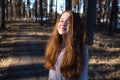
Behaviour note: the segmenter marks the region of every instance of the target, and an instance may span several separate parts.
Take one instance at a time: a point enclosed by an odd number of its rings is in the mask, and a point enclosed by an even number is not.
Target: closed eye
[[[60,20],[60,22],[63,22],[63,20]]]

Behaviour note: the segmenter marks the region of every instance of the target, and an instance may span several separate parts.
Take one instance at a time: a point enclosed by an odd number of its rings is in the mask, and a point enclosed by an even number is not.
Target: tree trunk
[[[66,10],[71,10],[72,8],[72,0],[66,0]]]
[[[18,0],[17,4],[18,12],[18,16],[20,20],[21,18],[21,0]]]
[[[5,24],[6,26],[5,15],[5,0],[2,0],[2,8],[1,15],[2,13],[1,18],[1,30],[5,30],[6,29]]]
[[[25,19],[25,3],[23,3],[23,16]]]
[[[27,15],[30,19],[31,15],[30,6],[30,0],[27,0],[27,5],[28,13],[27,11],[28,15]]]
[[[40,12],[40,25],[43,25],[43,11],[42,4],[42,0],[39,0]]]
[[[99,21],[99,24],[101,24],[102,14],[102,6],[101,2],[102,4],[101,0],[99,0],[99,2],[100,14],[98,15],[100,15],[99,19],[98,23]]]
[[[110,25],[108,31],[109,36],[110,35],[114,35],[114,31],[116,27],[117,23],[117,17],[118,5],[117,7],[118,1],[117,0],[113,0],[112,5],[111,11],[110,14]]]
[[[16,1],[15,0],[11,0],[12,2],[12,7],[13,11],[12,9],[13,13],[12,11],[13,15],[13,19],[16,19],[17,15],[17,13],[16,8],[17,10]]]
[[[37,16],[38,18],[37,13],[37,0],[35,0],[35,13],[36,23],[37,21]]]
[[[83,13],[86,14],[86,4],[87,4],[86,0],[83,0],[84,5],[83,8]]]
[[[52,8],[53,4],[53,0],[50,0],[50,14],[49,12],[50,16],[50,19],[52,19],[52,11],[53,13]]]
[[[55,20],[57,20],[57,4],[58,0],[56,0],[56,9],[55,16]]]
[[[23,17],[24,13],[23,15],[24,9],[24,4],[23,0],[21,0],[21,6],[20,8],[21,14],[22,19]]]
[[[77,11],[79,14],[80,8],[80,0],[78,0],[77,6],[78,5]]]
[[[9,15],[8,14],[8,0],[5,0],[6,10],[6,18],[7,20]]]
[[[93,44],[94,34],[94,29],[96,25],[96,0],[88,0],[88,4],[87,17],[87,32],[86,36],[87,42],[90,46],[91,45]]]
[[[13,18],[13,8],[12,1],[10,0],[10,20],[14,19]]]
[[[109,23],[110,11],[110,0],[108,0],[107,3],[107,17],[106,20],[107,18],[106,23],[107,25]]]

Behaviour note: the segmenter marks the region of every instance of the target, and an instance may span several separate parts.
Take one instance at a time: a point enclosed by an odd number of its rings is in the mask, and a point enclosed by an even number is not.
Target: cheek
[[[67,26],[67,33],[69,31],[69,27],[71,26]]]
[[[60,23],[58,23],[57,28],[58,30],[60,26]]]
[[[59,28],[61,24],[62,23],[58,23],[57,27]]]

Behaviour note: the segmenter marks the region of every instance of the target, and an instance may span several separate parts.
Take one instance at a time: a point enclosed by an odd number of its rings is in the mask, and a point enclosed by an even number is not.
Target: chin
[[[58,32],[60,35],[64,35],[68,32],[65,31],[62,31],[58,30]]]
[[[58,33],[61,35],[63,35],[63,33]]]
[[[67,33],[63,32],[65,33],[59,32],[60,35],[65,35]]]

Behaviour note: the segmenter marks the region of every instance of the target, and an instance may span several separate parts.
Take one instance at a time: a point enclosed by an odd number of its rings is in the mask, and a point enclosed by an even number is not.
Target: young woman
[[[45,55],[45,66],[48,70],[49,68],[49,80],[87,80],[88,75],[88,50],[84,43],[84,35],[83,24],[79,15],[80,14],[75,13],[71,11],[64,11],[58,18],[55,27],[54,27],[52,35],[51,35],[46,48]]]

